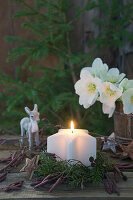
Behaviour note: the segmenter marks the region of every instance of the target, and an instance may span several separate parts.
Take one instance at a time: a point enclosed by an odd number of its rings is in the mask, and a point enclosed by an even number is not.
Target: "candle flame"
[[[71,123],[71,130],[73,134],[74,128],[74,124],[72,120]]]

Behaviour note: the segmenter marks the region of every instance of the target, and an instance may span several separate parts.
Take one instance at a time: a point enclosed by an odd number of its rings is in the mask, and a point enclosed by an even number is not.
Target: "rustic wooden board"
[[[15,150],[20,149],[20,136],[19,135],[11,136],[7,136],[9,135],[5,136],[1,136],[0,139],[0,143],[1,143],[2,140],[2,144],[0,144],[0,149],[1,150]],[[28,144],[27,139],[24,139],[25,144],[27,145]]]
[[[11,181],[23,180],[25,181],[23,186],[21,190],[7,193],[3,192],[0,192],[0,199],[37,199],[61,199],[59,198],[63,199],[67,198],[68,200],[71,199],[91,199],[95,198],[96,199],[100,197],[102,200],[110,198],[116,199],[118,200],[119,199],[117,195],[115,194],[110,195],[105,192],[103,186],[104,185],[94,186],[90,185],[90,186],[82,191],[79,189],[73,189],[63,185],[58,186],[54,192],[50,193],[47,191],[48,187],[43,187],[39,190],[34,190],[30,185],[30,181],[27,181],[26,178],[26,174],[24,173],[10,173],[7,178],[8,179],[0,184],[0,188],[11,183],[13,182]],[[122,181],[119,183],[120,193],[120,198],[125,197],[126,200],[130,197],[130,198],[133,197],[133,173],[128,172],[128,173],[125,174],[128,176],[128,180],[126,183]]]
[[[9,136],[7,135],[5,136],[1,136],[0,139],[0,150],[19,150],[20,148],[20,135]],[[25,145],[28,149],[28,140],[26,136],[24,138],[24,147]],[[44,141],[44,144],[47,139],[47,137],[43,137],[45,138],[41,138],[41,142]]]
[[[110,195],[106,193],[102,184],[94,186],[90,185],[82,191],[79,187],[78,189],[71,188],[65,185],[61,185],[57,187],[55,191],[51,193],[48,192],[48,186],[43,187],[37,190],[34,190],[30,185],[31,181],[27,180],[26,173],[21,173],[19,172],[25,161],[18,166],[18,167],[13,169],[8,175],[6,180],[1,183],[0,184],[0,188],[1,188],[10,184],[18,180],[24,180],[23,188],[19,191],[10,192],[6,193],[7,192],[0,191],[0,200],[5,199],[11,199],[9,200],[15,199],[19,200],[20,199],[28,199],[37,199],[35,200],[44,199],[48,200],[55,199],[61,199],[74,200],[72,199],[80,200],[84,200],[102,199],[100,200],[109,199],[114,199],[118,200],[122,198],[123,199],[127,200],[129,199],[133,199],[133,172],[128,172],[124,173],[128,176],[128,181],[126,182],[125,183],[122,179],[118,185],[118,186],[120,190],[120,197],[119,197],[115,194]],[[16,146],[14,145],[10,145],[12,146],[12,150],[7,150],[7,146],[5,150],[0,150],[0,158],[7,157],[16,150]],[[5,165],[4,164],[0,164],[0,168],[1,168]],[[9,141],[13,141],[15,140],[11,140],[12,136]]]

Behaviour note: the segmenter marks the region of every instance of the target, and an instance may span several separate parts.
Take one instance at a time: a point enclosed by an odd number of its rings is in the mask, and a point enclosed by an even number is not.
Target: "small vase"
[[[124,114],[123,109],[123,104],[119,102],[116,103],[116,108],[114,114],[114,131],[116,135],[117,136],[127,138],[132,138],[133,140],[133,114]]]

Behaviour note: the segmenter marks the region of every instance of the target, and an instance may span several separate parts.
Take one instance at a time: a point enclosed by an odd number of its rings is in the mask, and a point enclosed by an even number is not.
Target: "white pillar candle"
[[[62,159],[64,160],[68,160],[73,159],[81,161],[84,165],[89,166],[90,164],[89,158],[92,156],[92,157],[96,158],[96,138],[93,137],[89,135],[87,130],[81,129],[74,129],[73,124],[71,129],[60,129],[57,133],[53,135],[48,137],[47,142],[47,152],[52,153],[54,153]]]

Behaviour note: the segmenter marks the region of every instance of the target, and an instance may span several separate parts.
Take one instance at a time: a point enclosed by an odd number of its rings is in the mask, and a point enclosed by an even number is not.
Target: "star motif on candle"
[[[31,180],[32,177],[34,173],[34,170],[35,172],[38,168],[39,155],[37,155],[32,158],[33,159],[26,158],[26,162],[24,166],[20,171],[21,172],[26,172],[29,180]]]

